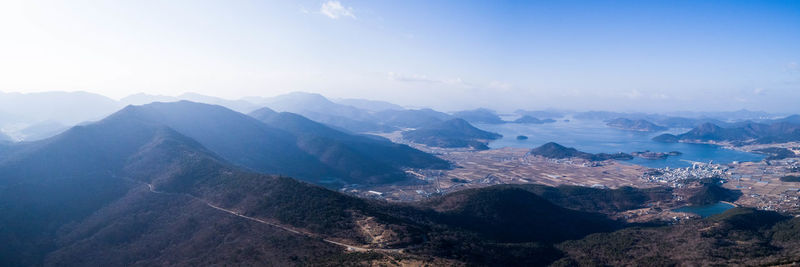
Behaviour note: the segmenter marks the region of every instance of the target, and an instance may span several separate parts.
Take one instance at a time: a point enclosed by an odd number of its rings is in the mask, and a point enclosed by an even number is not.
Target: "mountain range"
[[[542,264],[556,259],[559,254],[551,245],[568,239],[580,238],[590,233],[617,230],[623,225],[599,214],[571,210],[555,205],[527,190],[509,187],[469,190],[409,206],[356,198],[283,176],[261,174],[233,164],[223,155],[205,147],[214,133],[196,133],[205,129],[200,124],[226,122],[218,127],[236,132],[256,127],[259,134],[237,134],[238,138],[281,138],[281,134],[273,133],[242,118],[230,117],[233,112],[222,107],[188,102],[177,102],[128,107],[96,123],[75,127],[52,138],[36,142],[17,144],[0,159],[0,251],[0,265],[145,265],[184,264],[213,265],[237,262],[246,265],[268,262],[279,265],[336,265],[384,258],[366,251],[356,258],[344,249],[390,251],[401,249],[408,251],[407,260],[450,261],[477,264],[503,263]],[[348,135],[341,135],[333,139],[346,143],[362,140]],[[274,123],[296,114],[277,113]],[[509,207],[525,207],[524,217]],[[498,226],[493,228],[477,227],[485,222]],[[521,226],[527,230],[517,233],[511,230]],[[175,122],[179,117],[191,122]],[[197,115],[187,117],[186,111]]]
[[[655,202],[673,200],[672,188],[644,188],[600,189],[571,186],[507,185],[468,189],[413,203],[396,203],[358,198],[289,177],[289,173],[337,172],[337,165],[328,163],[319,151],[335,149],[347,150],[336,157],[373,157],[367,164],[387,167],[407,159],[412,164],[426,161],[427,154],[371,136],[351,134],[307,119],[300,115],[263,109],[245,115],[220,106],[185,101],[129,106],[97,122],[74,127],[49,139],[0,146],[0,266],[27,266],[278,265],[348,266],[352,265],[525,266],[594,264],[683,263],[770,265],[799,261],[798,220],[773,212],[735,209],[706,220],[669,226],[632,225],[611,219],[606,215],[641,208]],[[326,145],[319,149],[306,145],[320,139]],[[360,149],[380,151],[389,155],[381,158]],[[282,174],[265,174],[269,169],[286,171]],[[313,182],[319,176],[300,177]],[[468,126],[456,118],[455,125]]]
[[[791,116],[786,118],[772,121],[768,125],[767,123],[743,122],[733,124],[727,127],[723,127],[710,123],[706,123],[694,128],[687,132],[677,135],[666,134],[654,137],[654,140],[662,142],[729,142],[736,145],[751,144],[762,144],[800,141],[800,123],[795,121],[798,116]]]

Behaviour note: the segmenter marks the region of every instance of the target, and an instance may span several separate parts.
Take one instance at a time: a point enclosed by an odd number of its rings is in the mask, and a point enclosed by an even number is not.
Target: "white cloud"
[[[488,84],[488,88],[497,90],[501,90],[503,91],[508,90],[512,88],[512,86],[510,83],[499,81],[493,81]]]
[[[465,87],[473,87],[471,84],[466,82],[459,77],[448,79],[431,78],[425,75],[415,74],[404,74],[392,72],[388,72],[388,79],[393,81],[406,82],[416,82],[436,84],[442,84],[458,86]]]
[[[766,89],[764,88],[755,88],[753,91],[754,94],[757,95],[763,95],[766,91]]]
[[[786,65],[786,69],[789,71],[796,72],[800,72],[800,67],[798,67],[798,63],[796,62],[791,62]]]
[[[351,7],[346,7],[342,5],[339,1],[332,0],[323,3],[321,7],[319,12],[324,15],[332,19],[337,19],[345,17],[349,17],[354,19],[356,18]]]
[[[637,99],[641,97],[642,97],[642,93],[638,90],[633,90],[625,94],[625,96],[631,99]]]
[[[439,80],[435,80],[428,77],[424,75],[414,74],[404,74],[392,72],[388,72],[388,79],[393,81],[410,82],[415,82],[436,83],[440,83],[443,81]]]

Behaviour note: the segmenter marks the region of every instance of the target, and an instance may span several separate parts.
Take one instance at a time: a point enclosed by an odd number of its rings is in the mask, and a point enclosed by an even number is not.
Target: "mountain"
[[[589,159],[593,157],[593,154],[580,151],[574,148],[569,148],[553,142],[549,142],[533,149],[529,153],[532,155],[540,156],[548,158],[560,159],[567,158],[580,158]]]
[[[174,102],[182,100],[173,96],[158,95],[154,95],[142,93],[138,93],[131,95],[127,96],[119,100],[119,102],[126,106],[129,105],[140,105],[149,104],[155,102]]]
[[[644,120],[633,120],[622,118],[618,118],[608,122],[606,125],[616,128],[626,130],[648,132],[652,132],[663,131],[667,129],[666,127],[660,126],[648,121]]]
[[[464,190],[452,193],[440,198],[431,200],[424,204],[440,213],[445,224],[458,226],[482,234],[483,238],[500,242],[517,242],[534,241],[549,243],[578,238],[591,233],[615,230],[622,225],[599,214],[576,211],[558,206],[531,192],[514,186],[495,186],[490,188]]]
[[[499,134],[485,131],[476,128],[463,119],[452,119],[446,121],[432,124],[421,127],[414,130],[406,131],[402,133],[403,138],[412,142],[418,143],[430,146],[450,148],[459,147],[470,147],[476,149],[488,149],[485,142],[488,140],[493,140],[503,137]]]
[[[653,141],[665,143],[675,143],[680,141],[680,140],[676,135],[670,134],[662,134],[652,138]]]
[[[460,118],[472,123],[500,124],[505,123],[494,111],[486,109],[480,108],[480,109],[461,111],[453,113],[453,117]]]
[[[796,114],[779,119],[775,120],[775,122],[783,122],[793,124],[800,124],[800,115]]]
[[[555,159],[574,158],[579,158],[592,161],[601,161],[614,159],[617,160],[629,160],[633,158],[630,154],[622,153],[616,153],[612,154],[602,153],[595,154],[579,151],[577,149],[569,147],[569,148],[553,142],[549,142],[533,149],[529,153],[532,155]]]
[[[453,119],[451,115],[430,109],[424,109],[414,110],[408,109],[410,110],[387,110],[375,113],[374,116],[377,122],[387,125],[399,128],[417,128],[433,124],[439,123],[443,121]]]
[[[524,115],[524,116],[519,118],[512,122],[515,123],[535,124],[537,124],[552,123],[556,121],[553,119],[545,119],[541,120],[537,118],[528,115]]]
[[[694,128],[687,132],[676,136],[658,136],[653,140],[670,141],[693,142],[730,142],[737,145],[750,143],[761,144],[800,141],[800,124],[796,124],[789,122],[777,122],[770,124],[766,124],[751,122],[746,122],[736,123],[724,128],[711,123],[706,123]]]
[[[0,132],[0,143],[5,142],[13,142],[14,140],[12,138],[1,131]]]
[[[22,140],[27,141],[34,141],[43,139],[51,137],[56,135],[69,129],[69,127],[63,124],[53,121],[44,121],[42,122],[36,123],[20,130],[17,134],[19,134]]]
[[[294,114],[279,114],[269,110],[262,110],[252,113],[255,116],[262,115],[260,119],[270,121],[269,125],[252,117],[218,106],[183,101],[172,103],[154,103],[142,106],[125,108],[135,113],[142,119],[164,124],[197,141],[229,161],[260,172],[287,175],[315,183],[333,187],[338,187],[344,184],[380,184],[404,181],[408,179],[400,169],[405,167],[420,168],[436,167],[443,168],[448,165],[437,158],[409,147],[386,142],[381,142],[373,138],[357,137],[314,122]]]
[[[317,157],[322,162],[341,172],[349,172],[351,176],[376,177],[391,177],[384,180],[402,180],[406,177],[401,168],[434,168],[438,169],[450,167],[447,162],[434,156],[412,148],[406,145],[396,144],[386,140],[346,133],[308,119],[300,115],[286,112],[278,113],[266,108],[255,111],[249,115],[272,127],[286,131],[297,136],[297,142],[299,147],[308,153]]]
[[[651,203],[670,201],[673,197],[672,188],[666,187],[641,188],[627,187],[623,187],[615,189],[604,189],[578,186],[564,185],[553,187],[535,184],[514,185],[514,186],[531,192],[559,206],[570,209],[591,212],[611,213],[642,208]],[[688,194],[690,197],[695,195]]]
[[[17,145],[12,155],[0,160],[0,253],[0,265],[158,265],[175,264],[220,265],[235,263],[246,265],[270,264],[285,265],[342,265],[367,264],[394,259],[406,262],[422,261],[436,265],[545,264],[558,258],[561,254],[552,247],[552,243],[616,229],[622,225],[599,214],[569,210],[555,205],[530,192],[511,187],[475,189],[440,197],[429,202],[410,205],[364,200],[284,177],[249,172],[231,164],[198,142],[164,124],[147,119],[148,113],[176,105],[158,103],[137,107],[129,107],[97,123],[75,127],[50,139]],[[372,248],[388,251],[402,249],[406,252],[388,257],[381,253],[357,252]],[[178,107],[203,105],[180,101]],[[346,253],[345,246],[356,251]],[[478,227],[487,223],[495,227]]]
[[[310,264],[313,260],[342,255],[340,246],[304,235],[299,235],[266,224],[240,218],[214,207],[239,210],[250,209],[249,214],[265,218],[291,218],[305,222],[299,227],[334,231],[338,228],[317,224],[316,217],[335,218],[328,213],[285,205],[311,205],[325,210],[327,202],[292,202],[288,196],[306,194],[320,198],[337,193],[286,178],[244,172],[228,164],[198,143],[163,125],[142,120],[133,112],[120,112],[96,124],[75,127],[56,137],[37,142],[24,144],[11,156],[0,162],[0,221],[4,227],[0,229],[0,265],[128,265],[132,264],[161,265],[168,263],[222,264],[236,261],[247,265],[268,262],[287,264]],[[261,200],[269,203],[270,209],[265,209]]]
[[[245,100],[232,100],[198,94],[196,93],[185,93],[175,97],[181,100],[186,100],[196,102],[223,106],[238,112],[244,113],[248,113],[254,110],[259,108],[260,106]]]
[[[319,94],[299,92],[291,93],[269,98],[248,98],[248,100],[277,111],[294,113],[302,115],[310,119],[341,129],[353,132],[386,132],[395,130],[393,127],[387,126],[374,122],[370,112],[352,106],[335,103],[331,101]]]
[[[354,99],[343,99],[335,100],[335,102],[341,104],[355,107],[364,110],[375,112],[383,111],[388,110],[404,110],[404,107],[389,102],[383,101],[372,100],[362,99]]]
[[[53,92],[31,93],[4,93],[0,92],[0,114],[8,114],[6,116],[13,116],[15,121],[20,123],[31,124],[44,121],[52,121],[67,125],[74,125],[85,121],[98,120],[118,110],[122,106],[114,100],[100,95],[84,92]]]
[[[633,227],[610,233],[603,233],[591,235],[579,240],[565,242],[556,246],[565,252],[565,257],[554,263],[553,266],[573,266],[577,265],[596,266],[619,266],[638,265],[644,262],[652,266],[694,265],[701,266],[769,266],[790,265],[800,261],[800,218],[794,218],[770,211],[762,211],[746,208],[733,208],[721,214],[701,220],[686,222],[664,227]]]
[[[520,110],[522,109],[514,111],[514,113],[523,116],[528,116],[540,118],[555,119],[564,117],[565,115],[569,113],[570,112],[555,110],[531,110],[533,111],[525,110]]]

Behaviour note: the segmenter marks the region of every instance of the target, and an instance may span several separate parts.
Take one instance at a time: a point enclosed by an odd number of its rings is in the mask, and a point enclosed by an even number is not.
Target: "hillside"
[[[170,103],[156,103],[140,106],[129,106],[112,116],[123,116],[169,127],[193,139],[228,161],[247,168],[264,173],[287,175],[315,183],[331,187],[338,187],[344,184],[376,184],[397,182],[407,179],[405,175],[399,168],[405,167],[426,168],[430,167],[441,168],[446,166],[440,159],[408,147],[385,142],[379,142],[369,138],[358,138],[303,118],[295,121],[285,120],[271,126],[251,117],[219,106],[182,101]],[[297,121],[302,122],[324,130],[321,135],[315,136],[307,134],[307,130],[291,124]],[[349,145],[339,142],[329,142],[330,137],[349,140]]]
[[[611,233],[594,234],[580,240],[566,242],[556,246],[566,252],[566,257],[554,263],[555,266],[594,265],[614,266],[635,265],[645,262],[653,266],[666,266],[688,264],[702,266],[721,265],[753,266],[790,265],[800,260],[800,219],[788,217],[769,211],[760,211],[744,208],[735,208],[703,220],[663,227],[645,228],[630,228]]]
[[[342,99],[334,100],[336,103],[355,107],[364,110],[376,112],[388,110],[403,110],[403,107],[389,102],[383,101],[362,99],[352,98],[347,99]]]
[[[446,121],[432,124],[421,127],[414,130],[407,131],[402,133],[403,138],[412,142],[423,144],[430,146],[450,148],[455,147],[468,147],[476,149],[488,149],[485,142],[488,140],[493,140],[502,137],[500,134],[484,131],[473,126],[463,119],[453,119]]]
[[[320,161],[342,172],[350,172],[352,176],[358,175],[365,177],[389,177],[394,176],[397,181],[405,180],[405,174],[401,168],[446,168],[450,165],[445,161],[434,156],[412,148],[406,145],[396,144],[389,141],[351,134],[339,131],[296,114],[284,112],[279,113],[266,109],[260,109],[250,114],[250,115],[272,127],[286,131],[297,136],[298,147],[320,159]]]
[[[494,111],[486,109],[480,108],[481,109],[469,110],[461,111],[453,113],[454,117],[463,119],[471,123],[501,124],[505,123]]]
[[[0,162],[0,221],[4,226],[0,231],[0,265],[161,265],[175,262],[208,265],[236,262],[247,266],[265,261],[283,265],[352,264],[384,255],[366,254],[345,256],[342,244],[364,247],[407,248],[410,254],[401,257],[412,260],[419,256],[428,261],[451,260],[484,265],[493,262],[525,262],[542,264],[554,260],[561,255],[548,244],[598,231],[613,230],[620,225],[599,215],[569,210],[554,205],[528,191],[511,188],[485,188],[441,197],[429,203],[411,206],[364,200],[284,177],[251,173],[234,166],[193,140],[164,125],[143,120],[136,113],[120,112],[98,123],[74,128],[51,139],[22,145],[12,156]],[[523,224],[537,226],[516,234],[502,229]],[[522,218],[509,208],[517,206],[531,213]],[[454,243],[469,242],[469,247],[452,248]],[[498,227],[477,227],[485,222]],[[364,225],[376,231],[364,231]],[[505,243],[500,250],[497,241]]]
[[[666,127],[660,126],[646,120],[638,119],[640,120],[633,120],[622,118],[618,118],[607,122],[608,126],[620,129],[626,130],[648,132],[653,132],[662,131],[667,129]]]
[[[387,110],[375,113],[374,116],[377,121],[383,124],[393,126],[399,128],[417,128],[433,124],[452,119],[451,115],[430,109],[420,109],[418,110]]]
[[[315,121],[341,129],[352,132],[386,132],[395,130],[394,127],[386,126],[375,122],[371,114],[366,110],[343,104],[336,103],[318,94],[298,92],[291,93],[269,98],[254,99],[250,99],[250,101],[267,107],[276,111],[296,113]]]
[[[122,113],[95,124],[74,128],[52,139],[26,145],[12,157],[0,162],[0,209],[4,211],[0,216],[1,265],[95,265],[164,264],[170,262],[194,263],[204,265],[237,261],[247,265],[265,261],[289,264],[301,264],[342,254],[341,247],[262,224],[250,222],[212,208],[207,203],[230,207],[257,209],[258,201],[273,201],[262,196],[284,197],[296,193],[278,192],[296,187],[312,189],[312,195],[324,196],[313,191],[337,193],[286,178],[247,173],[229,165],[196,142],[166,127],[142,121]],[[270,204],[280,210],[268,217],[303,219],[297,215],[326,216],[324,212]],[[336,231],[336,227],[319,226],[309,219],[301,226]],[[295,203],[309,205],[325,209],[324,203],[305,203]],[[281,213],[292,211],[291,216]]]

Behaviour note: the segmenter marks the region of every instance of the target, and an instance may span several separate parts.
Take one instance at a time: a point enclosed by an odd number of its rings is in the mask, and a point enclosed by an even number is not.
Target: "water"
[[[688,206],[675,209],[672,211],[680,212],[684,212],[693,213],[699,215],[703,218],[722,213],[735,206],[728,203],[721,202],[717,202],[719,203],[705,205],[693,206]]]
[[[525,148],[533,148],[548,142],[555,142],[568,147],[573,147],[579,150],[592,153],[608,153],[623,152],[628,153],[647,150],[658,152],[678,151],[684,153],[679,156],[671,156],[666,159],[650,160],[639,158],[623,162],[628,162],[653,168],[671,167],[671,168],[692,166],[685,160],[705,162],[712,160],[716,163],[729,163],[733,161],[758,161],[763,159],[763,155],[727,149],[719,146],[702,144],[672,143],[661,143],[650,140],[655,136],[665,133],[680,134],[690,129],[673,129],[663,132],[651,133],[621,130],[609,127],[600,121],[583,121],[574,119],[569,122],[559,121],[554,123],[542,124],[516,124],[512,123],[500,124],[475,124],[478,128],[502,134],[503,138],[489,143],[490,148],[514,147]],[[517,135],[526,135],[528,140],[516,140]]]

